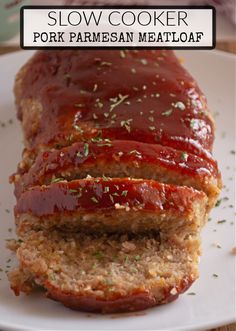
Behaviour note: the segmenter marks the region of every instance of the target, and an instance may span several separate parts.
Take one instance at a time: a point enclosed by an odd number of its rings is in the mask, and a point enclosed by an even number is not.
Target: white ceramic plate
[[[235,58],[224,53],[213,51],[181,51],[177,53],[184,59],[184,64],[198,81],[208,98],[210,107],[215,115],[217,130],[217,137],[215,143],[215,154],[223,175],[223,180],[226,186],[223,191],[221,204],[211,214],[212,219],[205,228],[202,235],[204,252],[200,265],[201,277],[191,288],[188,292],[172,303],[148,310],[142,313],[125,315],[102,316],[77,312],[65,308],[60,304],[43,298],[41,294],[26,296],[15,297],[10,290],[5,273],[15,262],[11,253],[5,249],[5,240],[14,236],[13,214],[12,210],[14,205],[13,189],[8,183],[8,177],[16,168],[23,147],[21,142],[22,138],[20,126],[16,119],[12,89],[15,74],[25,61],[31,56],[32,52],[28,51],[22,51],[14,54],[0,57],[0,221],[0,266],[3,270],[0,274],[0,327],[4,330],[126,330],[203,330],[235,321],[235,256],[230,252],[235,245],[234,224],[235,213],[234,206],[235,168],[233,151],[235,151],[235,95],[236,91],[235,74]],[[9,123],[9,119],[13,119],[13,123]],[[193,291],[196,295],[188,295]],[[222,220],[226,222],[217,223]]]

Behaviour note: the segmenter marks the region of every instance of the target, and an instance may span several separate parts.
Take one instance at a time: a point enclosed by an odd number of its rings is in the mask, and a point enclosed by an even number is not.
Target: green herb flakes
[[[187,161],[188,157],[188,156],[187,152],[182,152],[181,157],[181,158],[183,161]]]
[[[171,115],[173,111],[174,110],[170,109],[166,111],[161,113],[161,115],[166,116],[167,116],[167,117]]]
[[[88,156],[89,154],[89,145],[90,144],[86,143],[84,145],[84,156]]]
[[[63,178],[55,178],[51,180],[51,183],[55,183],[60,182],[66,180]]]
[[[185,111],[185,107],[186,108],[184,103],[180,101],[179,101],[175,103],[174,107],[179,109],[183,111],[184,109]]]
[[[125,120],[121,121],[121,127],[124,127],[130,134],[131,129],[130,124],[133,120],[134,119],[127,119],[129,120]]]
[[[98,199],[97,201],[96,197],[91,197],[91,199],[94,203],[98,203]]]

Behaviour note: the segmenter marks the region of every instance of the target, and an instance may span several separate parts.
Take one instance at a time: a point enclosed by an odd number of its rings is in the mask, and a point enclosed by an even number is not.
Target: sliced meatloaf
[[[184,235],[198,230],[204,224],[206,209],[206,195],[202,192],[200,192],[188,187],[162,184],[152,180],[148,180],[124,178],[106,178],[93,178],[70,181],[71,182],[63,181],[46,186],[36,186],[24,192],[18,200],[15,209],[16,223],[20,234],[25,232],[29,229],[40,229],[61,228],[72,231],[80,231],[92,233],[97,232],[106,232],[110,233],[119,232],[147,232],[151,230],[158,230],[171,234],[177,233]]]
[[[11,285],[17,296],[20,292],[29,293],[34,287],[41,286],[48,296],[73,309],[104,313],[133,311],[172,301],[188,288],[198,276],[199,244],[200,231],[210,210],[214,205],[221,187],[221,175],[211,153],[214,139],[214,122],[208,108],[205,97],[195,81],[181,65],[172,51],[160,50],[86,50],[81,50],[53,51],[37,52],[17,74],[15,86],[15,93],[18,116],[22,123],[25,145],[22,159],[15,174],[9,180],[15,184],[16,205],[15,210],[16,230],[21,239],[17,253],[20,267],[9,274]]]
[[[204,191],[208,197],[208,211],[214,205],[219,194],[220,180],[220,176],[218,172],[216,163],[212,158],[207,160],[195,155],[173,149],[156,144],[149,144],[131,141],[103,140],[98,139],[89,143],[79,142],[67,147],[55,150],[41,152],[35,157],[35,152],[25,151],[23,160],[18,167],[18,172],[12,176],[12,180],[15,184],[15,195],[19,199],[20,193],[33,186],[48,185],[59,178],[69,180],[85,178],[88,174],[94,177],[98,177],[102,174],[109,177],[127,177],[149,179],[157,180],[158,182],[192,187],[196,189]]]
[[[61,302],[66,306],[75,309],[86,311],[107,313],[120,312],[125,312],[144,309],[155,305],[169,302],[175,299],[189,287],[198,276],[199,242],[197,237],[189,236],[183,240],[175,236],[170,240],[161,237],[157,234],[151,234],[144,236],[115,235],[111,236],[104,235],[100,236],[80,234],[66,234],[57,231],[47,232],[32,232],[24,239],[17,251],[17,255],[20,264],[19,269],[13,270],[9,275],[11,286],[17,296],[21,291],[28,293],[36,286],[40,286],[45,289],[47,296]]]

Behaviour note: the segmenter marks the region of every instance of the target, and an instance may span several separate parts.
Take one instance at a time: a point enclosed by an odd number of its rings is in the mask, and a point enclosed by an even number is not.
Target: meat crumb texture
[[[18,117],[22,124],[25,147],[16,171],[9,179],[15,188],[16,204],[14,210],[16,230],[19,239],[8,243],[8,248],[15,252],[20,265],[8,273],[11,288],[17,296],[22,293],[29,294],[39,287],[43,289],[47,297],[60,302],[71,309],[101,313],[110,313],[136,311],[173,301],[186,291],[199,276],[198,266],[201,253],[200,234],[211,210],[215,206],[222,186],[221,175],[212,153],[215,126],[204,95],[193,78],[182,66],[173,52],[169,50],[106,50],[38,51],[17,73],[14,90]]]

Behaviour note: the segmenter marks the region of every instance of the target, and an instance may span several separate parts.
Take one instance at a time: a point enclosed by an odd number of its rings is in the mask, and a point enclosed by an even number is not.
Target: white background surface
[[[5,249],[5,239],[13,237],[13,233],[9,232],[9,228],[13,227],[13,214],[12,210],[14,205],[13,189],[8,183],[8,177],[16,168],[23,147],[21,143],[22,137],[19,124],[16,119],[12,89],[15,74],[20,67],[33,53],[29,51],[22,51],[17,53],[0,57],[0,173],[0,266],[3,270],[0,274],[0,329],[5,330],[42,330],[46,329],[57,330],[171,330],[203,330],[235,321],[235,256],[230,253],[235,245],[235,228],[234,224],[235,214],[235,209],[228,206],[234,203],[235,170],[234,155],[229,152],[235,149],[235,90],[235,60],[233,56],[214,51],[178,51],[179,56],[185,60],[184,64],[194,76],[207,96],[210,107],[215,115],[217,128],[217,136],[215,144],[215,156],[218,160],[226,187],[223,191],[221,197],[229,197],[229,200],[222,200],[221,205],[214,210],[211,215],[212,219],[205,228],[202,235],[204,252],[200,266],[201,275],[199,280],[183,295],[176,301],[170,304],[151,309],[136,315],[101,316],[72,311],[55,302],[43,298],[41,294],[35,294],[28,297],[24,295],[17,297],[11,292],[4,272],[8,265],[14,265],[14,258],[10,252]],[[188,292],[195,292],[196,296],[188,295]],[[13,124],[8,124],[8,119],[13,119]],[[6,123],[6,127],[1,128],[1,122]],[[225,219],[225,223],[220,224],[216,222]],[[222,248],[216,248],[217,243]],[[10,257],[13,261],[7,262]],[[212,275],[217,274],[217,279]],[[10,210],[9,214],[6,209]]]

